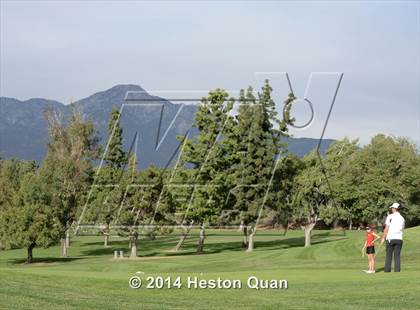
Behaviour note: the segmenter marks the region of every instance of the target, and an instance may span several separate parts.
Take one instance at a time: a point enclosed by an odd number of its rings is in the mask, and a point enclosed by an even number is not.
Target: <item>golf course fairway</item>
[[[312,247],[303,248],[303,231],[289,231],[285,237],[281,230],[257,231],[255,252],[247,253],[241,249],[241,233],[233,230],[209,230],[205,241],[204,254],[195,254],[198,231],[193,231],[182,250],[176,253],[171,251],[179,238],[178,234],[158,236],[153,240],[140,237],[138,245],[138,259],[113,259],[114,250],[124,250],[125,255],[129,255],[128,240],[118,237],[111,238],[109,247],[104,249],[102,236],[76,236],[71,241],[68,258],[59,258],[59,246],[46,249],[38,248],[34,249],[34,264],[24,264],[26,249],[0,250],[0,309],[7,309],[225,309],[392,309],[389,299],[401,309],[420,309],[420,226],[404,230],[404,244],[402,250],[402,272],[383,273],[385,248],[377,243],[376,274],[365,274],[362,270],[367,268],[367,258],[361,255],[365,231],[314,231]],[[180,278],[185,282],[188,276],[203,279],[221,279],[240,280],[244,285],[241,289],[207,288],[162,288],[146,289],[147,276]],[[252,289],[245,285],[250,275],[262,279],[287,280],[288,289]],[[129,287],[129,279],[136,273],[143,281],[143,286],[137,290]]]

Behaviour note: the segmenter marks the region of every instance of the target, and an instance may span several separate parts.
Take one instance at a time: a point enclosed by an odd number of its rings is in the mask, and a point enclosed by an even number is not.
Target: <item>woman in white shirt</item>
[[[399,212],[400,207],[401,207],[399,203],[392,203],[394,204],[390,207],[392,212],[392,213],[388,215],[385,222],[386,226],[382,238],[381,243],[382,245],[386,239],[386,254],[385,267],[384,272],[391,272],[392,256],[394,256],[394,272],[400,272],[400,254],[403,243],[403,231],[405,223],[404,219]]]

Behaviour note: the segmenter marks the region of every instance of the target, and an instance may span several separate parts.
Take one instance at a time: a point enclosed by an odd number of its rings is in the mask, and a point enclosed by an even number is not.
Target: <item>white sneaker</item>
[[[366,273],[370,273],[370,271],[368,270],[361,270]]]

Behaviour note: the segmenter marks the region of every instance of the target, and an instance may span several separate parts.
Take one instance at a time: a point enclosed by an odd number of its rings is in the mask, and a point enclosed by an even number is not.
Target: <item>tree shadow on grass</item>
[[[12,264],[24,264],[28,266],[39,264],[45,264],[45,265],[58,263],[62,263],[74,261],[82,259],[85,259],[82,257],[68,257],[64,258],[60,257],[34,257],[32,263],[28,264],[26,264],[26,258],[19,258],[9,259],[8,262]]]
[[[330,230],[332,231],[321,232],[315,231],[312,235],[312,237],[333,237],[346,236],[346,230]]]
[[[169,248],[174,248],[179,239],[179,236],[158,236],[154,239],[144,238],[140,238],[138,241],[138,250],[146,252],[152,252],[147,254],[147,256],[156,256],[161,253]],[[108,255],[113,256],[115,251],[124,251],[125,254],[130,251],[129,248],[129,242],[128,238],[125,240],[111,241],[108,247],[103,247],[103,242],[95,242],[85,243],[83,246],[88,248],[80,252],[84,255],[96,255],[94,256]],[[97,246],[97,248],[90,248],[93,246]],[[160,249],[162,252],[159,252]]]
[[[254,245],[256,250],[261,249],[265,250],[282,249],[286,249],[298,247],[303,247],[305,244],[305,237],[296,237],[294,238],[282,239],[276,240],[264,241],[260,241],[259,242],[257,238]],[[312,238],[312,245],[320,244],[325,243],[337,241],[347,239],[347,238],[324,239]],[[208,244],[206,248],[209,248],[217,253],[221,250],[225,250],[230,249],[225,247],[219,247],[218,244]],[[241,247],[241,242],[232,242],[232,245],[236,244],[235,248],[231,250],[237,250],[239,244],[239,250],[244,250]]]
[[[162,235],[156,236],[156,238],[155,239],[151,239],[147,237],[143,237],[141,234],[139,240],[143,242],[155,242],[158,240],[163,240],[166,242],[175,242],[179,240],[180,235]],[[129,236],[123,236],[119,237],[125,239],[115,240],[110,240],[108,244],[109,244],[109,248],[122,245],[128,244],[129,240]],[[101,241],[97,241],[93,242],[87,242],[82,244],[82,246],[92,246],[94,245],[99,246],[103,246],[105,242]]]
[[[154,257],[158,256],[167,257],[192,255],[196,254],[196,247],[197,235],[189,235],[184,245],[179,252],[170,252],[169,250],[174,248],[179,239],[179,235],[165,235],[163,236],[158,236],[154,239],[142,238],[138,240],[138,249],[139,257]],[[258,240],[258,234],[255,240],[255,250],[259,251],[278,250],[304,246],[304,237],[297,237],[289,238],[281,236],[279,239],[266,241],[262,240]],[[93,242],[85,243],[83,247],[89,247],[81,252],[83,255],[106,256],[113,257],[115,251],[123,251],[126,257],[129,251],[128,239],[111,242],[110,246],[106,248],[105,247],[91,248],[92,245],[97,246],[103,245],[103,242]],[[245,250],[242,246],[242,236],[238,235],[238,241],[222,242],[205,242],[204,251],[202,254],[213,254],[225,252],[240,252]],[[334,242],[348,239],[348,237],[333,235],[327,233],[312,235],[312,245]],[[207,238],[215,236],[220,236],[217,234],[208,234]],[[266,235],[262,235],[264,238]]]
[[[261,241],[255,240],[255,251],[261,251],[276,250],[285,249],[304,246],[304,237],[296,237],[298,238],[280,239],[279,240]],[[247,249],[242,248],[242,241],[232,241],[234,242],[205,243],[204,250],[202,254],[215,254],[223,252],[243,252]],[[176,256],[191,255],[196,254],[196,245],[190,242],[191,243],[186,244],[180,252],[165,253],[165,256]],[[329,239],[317,240],[313,240],[312,245],[314,245],[348,239],[343,237],[341,238]]]

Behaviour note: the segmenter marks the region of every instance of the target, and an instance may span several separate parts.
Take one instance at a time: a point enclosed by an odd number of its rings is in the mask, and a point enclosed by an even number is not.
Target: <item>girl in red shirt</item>
[[[374,257],[375,251],[374,242],[380,238],[380,236],[375,233],[371,225],[370,224],[367,228],[366,236],[364,245],[362,249],[362,255],[363,257],[365,253],[365,249],[366,249],[366,253],[368,256],[369,268],[370,269],[364,272],[368,273],[375,273],[374,264]]]

